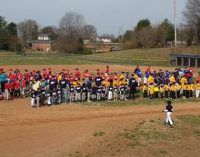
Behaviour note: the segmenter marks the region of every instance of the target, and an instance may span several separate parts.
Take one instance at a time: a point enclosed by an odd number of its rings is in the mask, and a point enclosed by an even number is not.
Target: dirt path
[[[32,109],[29,104],[29,100],[19,100],[7,102],[0,102],[0,152],[2,157],[37,157],[50,156],[55,157],[70,156],[70,153],[78,151],[91,152],[94,150],[94,155],[98,149],[91,146],[97,144],[94,135],[94,133],[102,131],[111,138],[125,128],[128,128],[132,124],[136,124],[141,121],[164,116],[161,112],[164,106],[140,106],[118,107],[83,106],[79,105],[62,105],[54,107],[47,107],[35,109]],[[200,115],[200,103],[196,104],[189,103],[182,105],[184,104],[175,105],[175,116],[180,115],[185,115],[189,114],[196,115]]]

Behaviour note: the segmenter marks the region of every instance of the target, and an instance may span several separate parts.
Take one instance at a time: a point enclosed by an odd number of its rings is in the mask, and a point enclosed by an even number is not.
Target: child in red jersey
[[[9,100],[10,94],[9,90],[10,86],[10,83],[8,81],[6,84],[5,82],[4,88],[5,90],[4,95],[5,93],[4,98],[5,100]]]
[[[15,88],[14,89],[15,97],[18,98],[21,96],[20,90],[21,84],[19,79],[18,78],[15,82]]]
[[[10,84],[9,88],[10,94],[10,99],[13,99],[14,97],[15,85],[15,81],[12,81]]]

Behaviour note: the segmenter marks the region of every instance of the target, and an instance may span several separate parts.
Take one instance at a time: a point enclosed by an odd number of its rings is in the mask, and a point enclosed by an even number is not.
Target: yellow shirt
[[[200,90],[200,83],[197,83],[195,86],[196,90]]]
[[[157,87],[154,87],[154,92],[159,92],[159,87],[155,86]]]
[[[62,78],[62,75],[58,75],[57,79],[59,82]]]
[[[187,90],[191,91],[192,89],[191,85],[188,85],[186,86]]]
[[[175,82],[175,78],[176,77],[172,76],[169,78],[170,82],[170,83],[174,83]]]
[[[154,83],[154,78],[151,76],[148,77],[148,82],[149,84]]]
[[[168,85],[164,85],[164,89],[165,91],[169,91],[169,86]]]
[[[182,88],[182,86],[178,84],[176,87],[176,88],[179,92]]]
[[[134,74],[133,78],[137,79],[138,77],[138,75],[136,74]]]
[[[148,89],[147,85],[144,85],[143,88],[143,92],[148,90]]]
[[[195,90],[196,89],[196,85],[194,84],[192,84],[190,85],[192,90]]]
[[[125,75],[123,74],[121,74],[120,77],[120,79],[125,79]]]
[[[114,87],[115,86],[119,86],[119,82],[115,80],[113,82]]]
[[[154,86],[150,86],[149,89],[149,94],[154,94]]]
[[[184,77],[182,77],[180,81],[181,81],[181,84],[183,84],[187,83],[187,79]]]
[[[175,85],[172,85],[170,88],[171,91],[176,91],[176,89]]]
[[[184,90],[188,89],[187,88],[186,86],[188,85],[182,84],[183,91]]]
[[[164,87],[160,87],[160,93],[164,93]]]

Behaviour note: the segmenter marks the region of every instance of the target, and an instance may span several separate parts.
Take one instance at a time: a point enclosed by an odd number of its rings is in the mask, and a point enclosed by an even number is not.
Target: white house
[[[112,40],[108,38],[99,37],[98,36],[96,40],[97,42],[108,43],[112,43]]]
[[[45,41],[50,40],[49,36],[46,34],[42,34],[38,36],[38,40],[42,40]]]

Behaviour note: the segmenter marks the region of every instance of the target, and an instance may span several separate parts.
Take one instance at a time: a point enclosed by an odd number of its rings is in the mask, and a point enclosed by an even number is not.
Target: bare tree
[[[155,47],[156,41],[156,29],[153,29],[155,28],[148,26],[150,27],[145,27],[141,29],[138,33],[139,36],[138,41],[143,48],[148,48]]]
[[[18,26],[18,36],[22,38],[25,42],[32,40],[37,39],[38,33],[38,25],[36,21],[35,20],[27,19],[29,20],[25,20],[19,23]]]
[[[57,44],[57,49],[63,52],[70,53],[74,53],[79,51],[83,48],[81,34],[84,23],[84,19],[83,16],[75,12],[67,12],[62,18],[60,21],[60,27],[59,25]]]
[[[188,29],[192,31],[193,35],[193,40],[197,43],[195,44],[200,44],[200,0],[188,0],[186,4],[186,7],[184,12],[183,13],[185,19],[186,25],[187,28],[188,26]]]
[[[83,39],[90,40],[91,41],[95,41],[97,36],[97,31],[95,27],[96,26],[90,25],[84,25],[83,28],[82,33]]]

